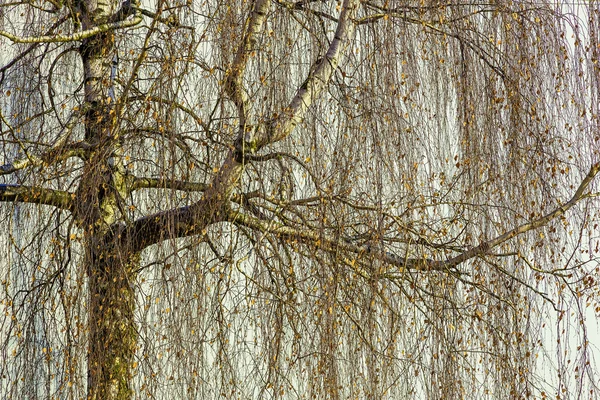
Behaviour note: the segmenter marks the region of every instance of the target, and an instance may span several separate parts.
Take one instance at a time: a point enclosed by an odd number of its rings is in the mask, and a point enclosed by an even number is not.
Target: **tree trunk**
[[[115,101],[111,70],[115,49],[113,32],[109,31],[84,39],[79,49],[84,70],[85,114],[85,139],[93,146],[87,160],[77,192],[76,218],[85,233],[89,297],[88,314],[88,399],[103,400],[130,399],[133,394],[130,383],[137,341],[137,334],[134,323],[135,294],[133,287],[135,258],[112,235],[111,227],[122,217],[121,206],[125,190],[122,170],[118,158],[117,123],[113,108]],[[80,15],[83,29],[90,29],[106,22],[116,12],[119,2],[115,0],[100,1],[84,0],[80,4]]]
[[[89,337],[88,362],[88,400],[103,400],[131,399],[133,393],[130,384],[136,349],[137,337],[134,320],[135,296],[133,284],[137,257],[123,257],[108,246],[104,245],[94,246],[91,241],[88,255],[89,289],[89,313],[88,317]]]

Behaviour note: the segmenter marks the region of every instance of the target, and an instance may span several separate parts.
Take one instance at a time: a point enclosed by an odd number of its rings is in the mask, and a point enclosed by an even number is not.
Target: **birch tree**
[[[594,0],[579,4],[559,1],[382,1],[244,0],[236,2],[203,1],[27,0],[0,4],[0,130],[3,153],[0,188],[2,313],[1,322],[0,398],[370,398],[597,398],[587,319],[599,313],[597,280],[599,139],[599,4]]]

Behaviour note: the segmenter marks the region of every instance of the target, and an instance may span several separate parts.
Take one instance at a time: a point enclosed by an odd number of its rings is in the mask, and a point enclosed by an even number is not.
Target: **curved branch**
[[[388,264],[399,268],[400,272],[410,270],[456,272],[456,267],[462,263],[476,257],[489,254],[492,249],[505,242],[519,235],[546,225],[552,220],[562,215],[580,200],[586,197],[585,192],[592,181],[600,171],[600,162],[593,165],[573,196],[570,200],[546,215],[529,223],[523,224],[495,238],[485,242],[452,258],[445,261],[441,261],[423,258],[410,258],[402,257],[393,253],[367,245],[357,245],[313,229],[306,229],[290,227],[274,221],[268,221],[242,214],[237,211],[231,210],[227,215],[227,220],[232,223],[252,229],[266,235],[275,235],[288,240],[297,241],[325,251],[342,251],[353,253],[359,258],[365,255],[374,257]]]
[[[47,205],[71,211],[73,207],[73,200],[76,194],[65,191],[44,188],[10,184],[0,184],[0,202],[17,202],[37,204]]]
[[[138,101],[150,101],[158,103],[167,105],[171,105],[180,110],[184,112],[190,116],[199,124],[204,128],[207,129],[206,125],[198,114],[196,114],[194,110],[176,101],[169,99],[162,98],[158,96],[143,95],[129,96],[125,101],[127,102]]]
[[[82,143],[78,143],[68,146],[57,154],[57,151],[52,151],[42,157],[32,156],[18,160],[14,162],[0,165],[0,175],[5,175],[10,174],[30,166],[38,166],[46,164],[49,164],[48,160],[59,161],[74,157],[78,157],[84,160],[87,156],[89,146],[83,142]]]
[[[0,84],[4,80],[4,76],[5,72],[37,47],[40,43],[34,43],[4,66],[0,68]],[[50,35],[53,31],[65,22],[68,18],[68,16],[63,16],[49,28],[46,32],[46,36]]]
[[[19,143],[21,150],[25,153],[25,157],[0,166],[0,175],[10,174],[30,166],[38,166],[45,163],[49,164],[54,161],[64,160],[71,157],[77,157],[84,158],[87,156],[87,152],[92,146],[88,143],[84,141],[70,144],[66,143],[70,136],[73,129],[79,120],[79,117],[87,110],[86,106],[71,115],[63,130],[57,140],[47,152],[39,156],[28,153],[23,144]],[[10,126],[6,120],[2,118],[3,122],[9,127],[9,130],[14,131],[14,128]]]

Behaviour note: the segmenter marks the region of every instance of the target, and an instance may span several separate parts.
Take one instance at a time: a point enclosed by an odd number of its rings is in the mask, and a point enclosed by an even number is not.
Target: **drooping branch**
[[[134,177],[131,186],[131,191],[146,188],[165,189],[169,189],[188,192],[202,192],[206,190],[208,185],[202,183],[177,180],[173,180],[160,178]]]
[[[47,205],[57,207],[66,210],[72,210],[73,204],[74,194],[66,191],[12,184],[0,184],[0,201],[5,202],[18,202]]]
[[[431,31],[445,37],[452,37],[470,49],[499,76],[505,80],[506,74],[489,53],[483,47],[481,43],[477,43],[458,33],[442,28],[460,20],[464,20],[482,14],[486,14],[498,12],[497,8],[489,8],[490,4],[484,3],[477,5],[480,7],[463,15],[448,19],[443,19],[439,20],[434,18],[426,20],[422,16],[424,12],[440,8],[439,6],[404,6],[397,8],[389,8],[385,6],[381,6],[371,2],[362,2],[367,6],[375,9],[379,12],[365,16],[356,21],[357,25],[369,24],[390,18],[399,19],[405,22],[425,27]],[[450,2],[441,8],[454,6]]]

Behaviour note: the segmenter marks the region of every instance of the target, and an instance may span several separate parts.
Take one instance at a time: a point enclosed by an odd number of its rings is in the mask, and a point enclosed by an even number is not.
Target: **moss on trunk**
[[[137,332],[134,319],[135,295],[133,286],[135,269],[131,267],[136,263],[130,258],[123,260],[107,251],[100,251],[95,259],[90,260],[89,271],[89,286],[90,298],[88,322],[89,332],[88,371],[88,398],[95,400],[122,400],[132,398],[131,380],[137,341]]]

